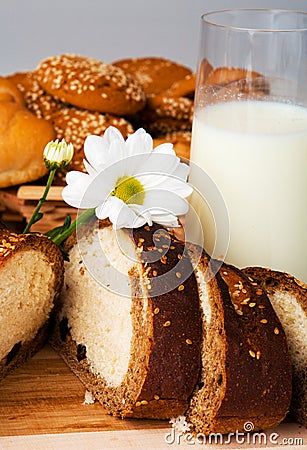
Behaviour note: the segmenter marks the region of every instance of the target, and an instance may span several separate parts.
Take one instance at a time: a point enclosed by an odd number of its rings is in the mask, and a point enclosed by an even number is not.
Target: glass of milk
[[[307,283],[307,13],[286,10],[250,9],[238,9],[206,13],[201,17],[200,57],[198,61],[190,162],[191,168],[189,181],[195,189],[190,201],[192,214],[196,214],[200,220],[204,247],[209,254],[240,267],[257,265],[287,272]],[[209,194],[208,177],[222,198],[226,213],[222,221],[213,203],[206,198]],[[219,236],[223,236],[223,245],[219,249]],[[198,231],[197,227],[194,238],[199,243]],[[189,224],[193,228],[195,221],[193,217]]]

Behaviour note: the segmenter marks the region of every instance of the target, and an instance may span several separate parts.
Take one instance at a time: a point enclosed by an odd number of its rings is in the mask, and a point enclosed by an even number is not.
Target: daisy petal
[[[190,167],[185,163],[180,163],[177,167],[174,173],[172,174],[175,176],[182,179],[184,181],[186,181],[190,171]]]
[[[190,185],[187,184],[184,180],[173,175],[169,175],[163,174],[159,176],[155,175],[150,175],[146,174],[142,176],[138,176],[138,179],[144,187],[145,191],[148,191],[154,189],[162,189],[166,191],[170,191],[174,192],[179,196],[183,198],[187,197],[192,193],[193,189]]]
[[[105,202],[104,202],[98,206],[96,208],[95,212],[97,217],[102,220],[108,218],[109,216],[112,212],[112,210],[114,214],[119,213],[123,203],[121,200],[116,197],[112,196],[111,196],[107,198]]]
[[[110,126],[106,129],[106,130],[103,137],[105,140],[107,145],[110,146],[110,145],[113,141],[124,142],[124,139],[122,134],[116,127]]]
[[[97,170],[85,159],[83,159],[83,163],[86,170],[90,176],[96,176],[97,172]]]
[[[144,174],[148,176],[152,176],[150,184],[152,186],[156,186],[160,183],[159,179],[159,175],[163,175],[163,174],[168,176],[174,173],[180,163],[180,159],[176,156],[168,154],[162,153],[158,153],[152,152],[149,156],[140,167],[139,170],[139,176]],[[137,176],[138,174],[134,174]]]
[[[102,136],[91,135],[86,137],[84,144],[84,150],[85,158],[94,169],[99,166],[106,165],[108,161],[107,155],[108,151],[108,146],[105,139]]]
[[[153,148],[153,141],[151,137],[144,129],[140,128],[134,133],[129,136],[128,137],[126,141],[126,156],[132,156],[138,154],[147,154],[151,152]]]
[[[163,143],[154,148],[154,152],[157,153],[168,154],[174,156],[176,156],[176,154],[173,148],[173,144],[171,143]]]
[[[169,213],[178,216],[186,214],[188,210],[189,206],[188,202],[183,198],[179,196],[175,193],[160,189],[154,189],[147,192],[144,200],[143,207],[151,212],[151,216],[154,213]]]
[[[152,217],[153,221],[159,224],[164,226],[173,228],[174,227],[179,227],[179,225],[178,218],[175,216],[171,214],[160,214],[162,215],[156,214],[158,215],[152,215]]]

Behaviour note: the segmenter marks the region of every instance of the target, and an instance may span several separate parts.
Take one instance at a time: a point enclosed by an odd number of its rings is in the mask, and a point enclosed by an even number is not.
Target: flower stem
[[[77,227],[86,223],[90,220],[89,219],[95,215],[95,208],[91,208],[86,210],[75,219],[66,230],[59,234],[51,240],[57,245],[60,245],[71,233],[75,231]]]
[[[55,173],[56,169],[51,169],[53,170],[50,170],[46,186],[43,195],[40,199],[33,213],[31,218],[25,228],[23,232],[23,233],[27,233],[30,232],[31,226],[42,218],[43,214],[39,212],[42,205],[46,202],[48,193],[50,189]]]

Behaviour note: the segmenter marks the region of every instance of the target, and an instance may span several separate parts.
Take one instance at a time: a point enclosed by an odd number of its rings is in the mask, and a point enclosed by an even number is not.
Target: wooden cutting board
[[[185,442],[183,438],[176,435],[176,439],[172,443],[171,426],[167,421],[130,419],[124,420],[115,418],[107,414],[104,409],[98,402],[88,405],[84,405],[85,388],[67,367],[56,353],[47,345],[23,366],[11,374],[0,383],[0,450],[18,449],[45,450],[50,449],[54,450],[71,448],[84,450],[91,449],[130,449],[139,450],[173,448],[190,449],[192,444]],[[291,450],[298,448],[302,449],[307,447],[307,430],[298,425],[290,423],[284,423],[274,430],[279,435],[278,439],[281,443],[282,438],[302,438],[303,446],[299,440],[299,446],[291,445]],[[231,444],[225,444],[225,448],[261,448],[247,443],[238,445],[234,440]],[[196,444],[192,448],[207,448],[207,444]],[[273,444],[272,449],[284,448],[284,444],[280,446]],[[267,444],[266,449],[271,447]]]

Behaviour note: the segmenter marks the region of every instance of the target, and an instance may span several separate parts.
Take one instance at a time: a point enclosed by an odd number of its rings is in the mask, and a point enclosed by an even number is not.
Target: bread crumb
[[[95,402],[95,398],[93,394],[89,391],[88,392],[86,389],[85,394],[83,405],[85,405],[94,404]]]
[[[186,417],[182,415],[183,416],[179,416],[176,418],[171,418],[169,422],[170,423],[172,424],[172,428],[173,428],[179,432],[183,432],[184,433],[190,431],[190,426],[186,420]]]

